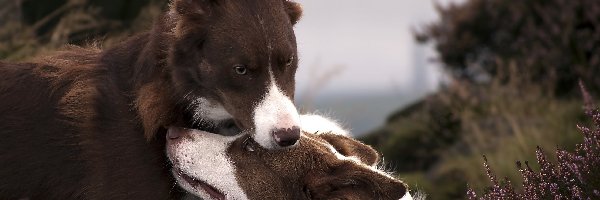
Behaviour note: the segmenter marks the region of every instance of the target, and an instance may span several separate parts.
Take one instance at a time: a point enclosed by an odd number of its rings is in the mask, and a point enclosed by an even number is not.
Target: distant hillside
[[[587,121],[582,111],[582,101],[575,99],[556,99],[542,94],[536,85],[522,83],[508,86],[498,84],[484,85],[460,85],[430,96],[392,114],[384,125],[369,134],[362,136],[361,140],[371,145],[381,152],[389,168],[397,172],[401,178],[414,187],[420,188],[428,193],[430,199],[465,199],[467,183],[480,192],[489,181],[481,164],[483,155],[486,155],[497,174],[502,177],[506,176],[514,183],[521,183],[520,174],[515,168],[516,160],[535,161],[535,156],[530,153],[536,151],[536,145],[551,151],[557,147],[568,150],[573,150],[576,143],[581,141],[581,135],[577,131],[576,125]]]
[[[362,138],[381,152],[394,170],[411,185],[421,188],[428,193],[430,199],[466,199],[467,183],[480,195],[490,183],[482,164],[484,154],[500,179],[504,177],[515,185],[521,185],[522,179],[515,165],[515,161],[534,161],[537,146],[550,152],[557,148],[573,151],[575,144],[583,140],[576,125],[590,123],[583,113],[580,86],[585,85],[593,96],[600,94],[600,12],[600,0],[534,0],[518,1],[496,0],[467,0],[461,3],[438,8],[440,20],[425,25],[415,34],[418,41],[435,46],[441,64],[453,81],[447,88],[393,114],[385,125]]]

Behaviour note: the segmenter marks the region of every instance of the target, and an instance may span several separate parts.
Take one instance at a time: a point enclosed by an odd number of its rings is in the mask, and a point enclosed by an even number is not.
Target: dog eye
[[[246,75],[248,72],[248,70],[246,66],[242,65],[236,65],[235,67],[234,65],[234,70],[237,74],[242,75]]]
[[[252,140],[249,136],[248,138],[244,140],[243,145],[244,150],[248,151],[249,152],[254,152],[255,150],[253,145],[251,141]]]

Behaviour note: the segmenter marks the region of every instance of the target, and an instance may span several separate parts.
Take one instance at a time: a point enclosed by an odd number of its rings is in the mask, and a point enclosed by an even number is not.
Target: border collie
[[[412,198],[405,184],[382,171],[377,169],[379,158],[377,152],[370,147],[346,136],[328,132],[332,130],[340,130],[337,125],[329,128],[322,127],[321,133],[303,133],[299,143],[295,148],[278,151],[270,151],[260,146],[248,135],[225,136],[197,130],[178,128],[172,128],[168,130],[167,139],[167,153],[173,166],[173,173],[179,185],[190,193],[206,200],[280,199],[352,199],[407,200]],[[334,123],[325,121],[316,124],[330,125]],[[319,117],[309,117],[316,120],[324,119]],[[303,124],[310,122],[303,119]]]
[[[173,178],[165,166],[167,159],[164,153],[167,127],[183,127],[210,131],[225,124],[248,132],[260,146],[269,149],[280,149],[293,146],[300,137],[299,116],[293,104],[296,68],[298,64],[296,42],[293,27],[300,17],[301,11],[299,4],[286,0],[172,0],[169,10],[158,19],[151,30],[133,37],[109,49],[70,47],[50,55],[37,58],[27,63],[0,63],[0,199],[160,199],[177,198],[177,192],[172,191]]]

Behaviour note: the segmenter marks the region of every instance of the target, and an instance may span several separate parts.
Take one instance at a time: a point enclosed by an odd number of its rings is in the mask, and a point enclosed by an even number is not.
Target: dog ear
[[[211,10],[217,3],[218,5],[218,0],[171,0],[169,7],[170,7],[169,11],[167,15],[168,22],[166,26],[173,31],[175,37],[179,38],[185,35],[190,32],[200,30],[203,28],[206,21],[207,16],[210,15]]]
[[[360,167],[351,163],[346,163],[338,165],[326,172],[308,173],[305,182],[304,193],[311,199],[400,199],[408,194],[407,186],[402,182],[384,174],[375,171],[365,167]]]
[[[371,147],[360,142],[356,140],[346,136],[328,133],[317,135],[321,138],[326,141],[330,144],[341,154],[347,157],[353,157],[357,158],[366,165],[373,166],[379,163],[380,157],[376,150]]]
[[[284,3],[286,11],[288,14],[290,18],[292,25],[295,25],[300,19],[302,15],[302,11],[303,12],[301,4],[287,0],[284,0]]]
[[[211,6],[218,3],[218,0],[172,0],[170,3],[170,9],[171,13],[177,15],[178,18],[199,19],[206,15],[210,10]]]

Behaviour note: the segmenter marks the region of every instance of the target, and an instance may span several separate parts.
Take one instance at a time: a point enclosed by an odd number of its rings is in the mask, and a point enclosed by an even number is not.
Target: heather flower
[[[592,128],[579,125],[578,127],[584,138],[583,143],[576,145],[575,152],[569,152],[558,148],[556,152],[557,158],[557,163],[550,162],[542,149],[538,147],[536,153],[537,161],[540,167],[539,171],[533,171],[528,162],[525,162],[525,167],[522,166],[521,162],[517,162],[517,167],[523,178],[523,187],[522,191],[515,191],[508,179],[503,183],[499,183],[498,180],[490,167],[486,158],[484,157],[484,166],[487,174],[492,184],[485,193],[486,194],[478,198],[476,192],[469,187],[467,194],[469,199],[580,199],[600,199],[600,110],[597,108],[593,109],[591,97],[582,86],[583,96],[586,103],[585,109],[588,116],[590,116],[594,124]]]

